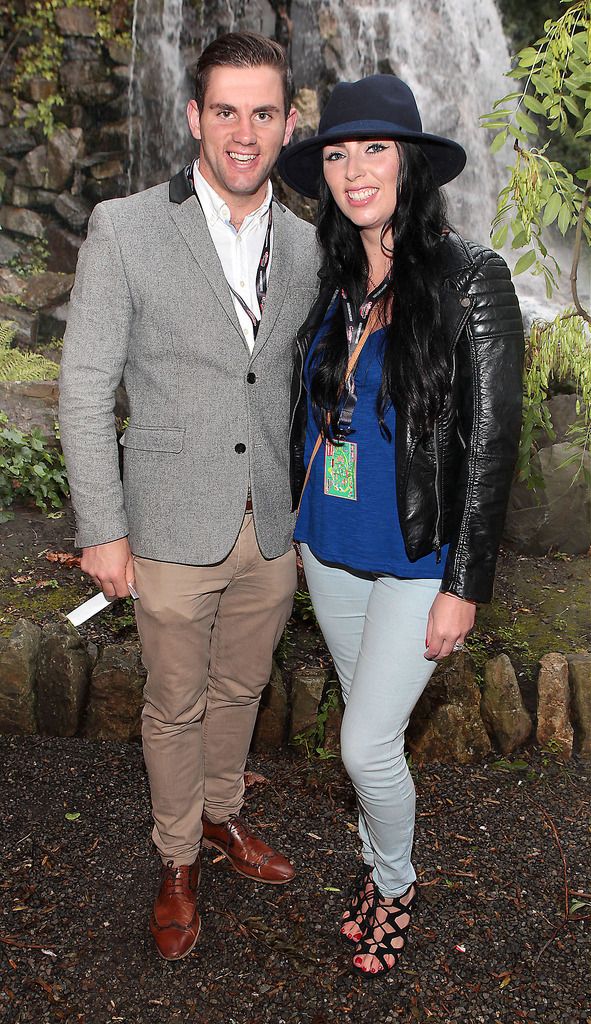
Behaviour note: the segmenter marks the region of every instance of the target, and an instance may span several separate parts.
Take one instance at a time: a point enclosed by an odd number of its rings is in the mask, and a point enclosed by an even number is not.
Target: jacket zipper
[[[441,546],[442,503],[441,486],[441,468],[439,444],[439,429],[437,419],[434,425],[435,472],[435,493],[437,509],[437,513],[434,537],[434,547],[436,554],[436,564],[439,564],[441,560]],[[456,356],[455,347],[460,334],[465,322],[463,317],[462,321],[456,330],[452,344],[453,357],[452,372],[452,384],[456,371]],[[469,308],[471,304],[468,296],[464,296],[464,300],[462,304]],[[465,443],[458,429],[458,434],[465,449]]]
[[[435,492],[437,509],[437,513],[434,538],[434,542],[436,555],[436,564],[439,564],[441,560],[441,521],[442,513],[440,489],[440,466],[439,443],[439,433],[437,421],[435,421],[434,428],[435,471]]]
[[[455,380],[457,367],[456,364],[456,349],[454,347],[453,355],[451,384],[450,386],[452,390]],[[459,424],[456,424],[456,430],[458,438],[461,444],[463,449],[465,450],[467,446],[463,436],[460,429]]]

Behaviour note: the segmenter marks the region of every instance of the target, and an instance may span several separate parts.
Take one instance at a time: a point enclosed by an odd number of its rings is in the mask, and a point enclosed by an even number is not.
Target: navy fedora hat
[[[420,147],[431,165],[435,182],[440,187],[460,174],[466,164],[466,153],[458,143],[443,137],[423,132],[421,119],[413,92],[407,84],[393,74],[376,74],[352,83],[343,82],[336,85],[321,116],[317,135],[286,147],[278,161],[278,170],[285,182],[298,193],[311,198],[318,198],[322,169],[322,147],[338,141],[387,138],[415,144]]]

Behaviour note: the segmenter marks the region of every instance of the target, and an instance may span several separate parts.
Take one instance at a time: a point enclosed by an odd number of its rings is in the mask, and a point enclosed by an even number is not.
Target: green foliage
[[[518,785],[522,782],[534,783],[549,775],[561,774],[569,778],[571,774],[571,770],[565,762],[564,752],[560,743],[551,739],[540,748],[540,756],[532,758],[531,753],[526,752],[522,755],[514,757],[501,757],[490,764],[493,770],[509,775],[513,774],[518,777]]]
[[[17,326],[12,321],[0,321],[0,381],[32,381],[57,379],[59,372],[58,364],[36,353],[25,352],[11,348]]]
[[[495,101],[492,111],[482,116],[483,127],[498,131],[490,146],[493,152],[502,149],[509,140],[515,153],[509,181],[500,193],[497,214],[493,223],[493,246],[503,247],[511,230],[511,247],[526,250],[515,266],[516,275],[529,269],[545,278],[547,294],[552,295],[558,265],[550,254],[543,239],[544,230],[555,222],[563,236],[570,228],[578,225],[587,242],[591,242],[591,210],[588,204],[591,166],[580,167],[572,174],[561,162],[551,158],[549,141],[538,148],[535,144],[543,128],[552,135],[561,136],[574,127],[577,139],[591,136],[591,0],[578,0],[571,4],[560,18],[545,22],[545,35],[532,46],[527,46],[518,53],[515,66],[507,75],[520,83],[520,88]]]
[[[48,449],[39,430],[33,429],[29,434],[9,425],[5,414],[0,413],[0,523],[12,518],[9,508],[16,499],[21,500],[32,499],[37,507],[46,512],[51,508],[60,508],[69,493],[63,456],[60,449]]]
[[[552,424],[544,404],[551,382],[574,384],[583,406],[583,423],[572,430],[573,443],[588,451],[591,439],[591,384],[589,364],[591,313],[580,304],[577,277],[583,240],[591,244],[591,167],[587,148],[584,162],[573,170],[554,157],[555,143],[569,134],[585,144],[591,134],[591,0],[562,1],[565,13],[545,21],[543,37],[520,50],[509,76],[519,82],[519,88],[496,101],[491,112],[482,116],[483,127],[497,131],[490,148],[498,152],[510,141],[515,155],[506,186],[501,190],[492,229],[492,245],[501,249],[510,238],[513,250],[524,250],[515,264],[514,275],[529,271],[544,278],[547,297],[551,297],[561,268],[547,246],[548,229],[554,225],[564,237],[574,228],[572,264],[570,276],[574,308],[567,309],[551,322],[536,321],[532,327],[526,353],[523,426],[518,465],[521,478],[533,487],[538,482],[531,462],[541,430],[552,436]],[[581,457],[574,449],[572,460]]]
[[[536,321],[532,326],[528,340],[524,381],[524,412],[518,464],[519,477],[534,488],[539,483],[531,461],[537,449],[536,442],[542,432],[554,437],[552,425],[548,410],[544,403],[553,381],[568,382],[578,395],[577,413],[582,419],[568,431],[574,449],[567,462],[572,464],[578,460],[582,467],[581,450],[591,450],[591,334],[584,320],[572,308],[558,315],[552,322]]]
[[[10,321],[0,321],[0,352],[9,348],[15,336],[16,330],[16,325]]]
[[[591,904],[588,900],[576,898],[571,900],[570,909],[570,913],[571,915],[575,913],[579,910],[588,908],[591,909]]]
[[[305,622],[315,622],[315,616],[311,599],[308,591],[296,591],[294,598],[294,605],[293,614],[296,619]]]
[[[41,79],[49,83],[48,95],[35,103],[32,110],[26,114],[22,123],[29,128],[40,127],[46,136],[50,137],[58,126],[57,111],[66,103],[59,91],[59,72],[63,55],[63,39],[56,21],[56,10],[65,7],[86,7],[96,14],[96,37],[102,40],[116,39],[126,43],[129,38],[127,33],[114,31],[112,15],[113,0],[37,0],[27,4],[23,13],[17,13],[12,10],[15,36],[23,36],[32,40],[19,49],[12,89],[17,101],[17,115],[20,99],[27,94],[28,84],[34,79]]]
[[[505,757],[501,757],[492,763],[491,766],[494,770],[505,772],[513,772],[528,771],[530,768],[529,762],[521,757],[514,758],[513,760]]]
[[[529,45],[532,39],[537,39],[541,29],[549,19],[558,19],[565,9],[562,0],[530,0],[526,3],[521,0],[497,0],[506,35],[510,38],[514,53]],[[552,136],[552,151],[554,159],[560,161],[572,173],[585,164],[587,156],[587,150],[583,139],[577,139],[570,124],[564,133]],[[551,136],[542,122],[540,128],[540,137],[543,143],[547,142]]]
[[[307,757],[315,756],[322,760],[327,760],[337,757],[335,753],[325,748],[324,744],[325,740],[326,724],[331,710],[336,710],[339,705],[338,689],[332,684],[325,693],[318,710],[316,721],[312,727],[294,736],[294,743],[304,747]]]
[[[513,664],[519,664],[532,671],[538,660],[528,641],[516,626],[516,622],[496,622],[493,629],[488,628],[478,619],[474,631],[467,637],[465,647],[475,665],[477,684],[482,687],[484,680],[484,671],[486,663],[494,656],[501,652],[507,654]]]
[[[41,126],[47,136],[51,135],[56,126],[55,109],[63,105],[64,100],[58,93],[58,76],[63,54],[63,40],[56,27],[55,18],[55,10],[62,5],[61,0],[37,0],[23,13],[15,18],[15,31],[32,37],[32,41],[19,50],[16,72],[13,83],[13,91],[17,101],[17,112],[19,107],[18,99],[26,90],[28,82],[34,78],[40,78],[50,83],[53,89],[52,94],[41,100],[25,118],[23,122],[25,127]]]
[[[28,245],[25,251],[14,256],[8,263],[7,266],[20,276],[26,277],[44,272],[47,268],[47,264],[49,259],[49,250],[47,242],[44,238],[32,240]]]

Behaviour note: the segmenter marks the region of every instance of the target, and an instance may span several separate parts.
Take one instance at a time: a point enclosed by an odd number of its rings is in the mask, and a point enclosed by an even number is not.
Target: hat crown
[[[400,130],[422,133],[422,122],[414,96],[408,85],[396,76],[388,74],[372,75],[353,83],[343,82],[336,85],[320,120],[319,127],[319,135],[328,132],[335,134],[340,126],[346,126],[347,130],[354,130],[354,125],[359,122],[359,127],[368,122],[377,122],[388,123]]]
[[[431,166],[434,184],[439,187],[451,181],[461,173],[466,161],[466,153],[458,143],[445,137],[423,132],[421,119],[415,98],[409,86],[395,75],[379,73],[355,82],[338,83],[335,87],[321,116],[317,135],[289,144],[280,156],[278,164],[279,171],[286,183],[301,194],[319,199],[323,174],[322,147],[350,140],[374,140],[391,139],[418,146]]]

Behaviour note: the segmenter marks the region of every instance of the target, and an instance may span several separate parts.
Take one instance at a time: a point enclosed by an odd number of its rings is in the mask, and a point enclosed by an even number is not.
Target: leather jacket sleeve
[[[490,250],[468,244],[475,259],[468,278],[456,282],[471,301],[471,311],[457,344],[454,357],[455,391],[457,398],[457,431],[464,449],[455,498],[454,522],[441,590],[477,602],[489,602],[492,596],[495,567],[518,449],[521,425],[524,340],[521,315],[507,265],[499,255]]]

